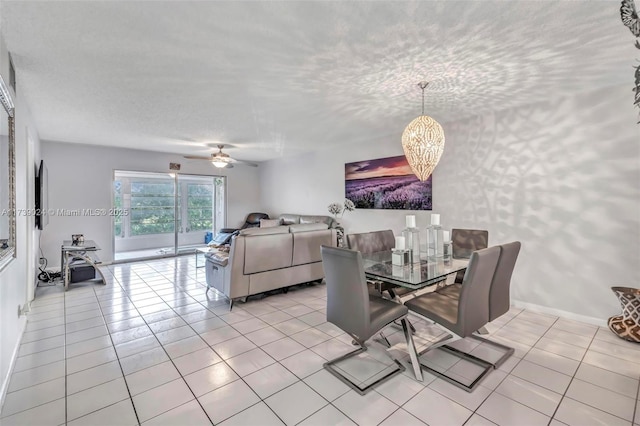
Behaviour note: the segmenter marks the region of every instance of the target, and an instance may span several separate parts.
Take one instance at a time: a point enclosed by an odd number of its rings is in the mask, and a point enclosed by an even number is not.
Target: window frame
[[[213,178],[212,207],[211,229],[215,232],[219,229],[226,227],[228,208],[228,199],[227,176],[220,175],[186,174],[182,173],[178,174],[171,173],[173,182],[174,213],[178,210],[179,215],[174,214],[174,229],[172,232],[165,232],[150,234],[131,235],[131,182],[136,181],[143,181],[153,182],[154,178],[134,177],[118,177],[117,174],[153,173],[164,174],[160,172],[154,172],[123,170],[113,170],[111,189],[112,206],[116,209],[115,204],[115,183],[118,179],[122,182],[120,191],[122,199],[121,210],[125,210],[129,213],[121,216],[121,234],[116,236],[115,229],[117,217],[113,214],[111,230],[114,247],[116,238],[128,239],[143,238],[153,235],[174,234],[187,233],[186,228],[190,232],[188,212],[188,197],[182,196],[178,189],[178,185],[182,186],[188,195],[188,185],[199,182],[188,180],[189,176]],[[217,223],[216,215],[219,197],[223,204],[221,213],[222,217],[221,224]],[[218,195],[218,190],[222,190],[222,197]],[[201,232],[204,230],[196,230],[192,232]],[[187,227],[182,226],[187,223]]]

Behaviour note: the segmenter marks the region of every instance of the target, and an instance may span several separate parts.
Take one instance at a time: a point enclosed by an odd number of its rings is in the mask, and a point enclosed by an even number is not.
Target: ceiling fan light
[[[216,160],[211,161],[211,162],[215,167],[220,168],[224,168],[226,167],[228,163],[224,161]]]
[[[444,150],[445,140],[444,132],[441,125],[434,119],[425,115],[421,115],[413,120],[405,129],[402,136],[402,144],[405,155],[412,170],[419,180],[423,181],[427,180],[437,165]]]

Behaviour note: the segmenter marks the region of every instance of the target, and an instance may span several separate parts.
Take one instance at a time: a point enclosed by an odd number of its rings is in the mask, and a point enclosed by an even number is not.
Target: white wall
[[[37,241],[39,233],[34,229],[34,220],[32,216],[18,215],[16,219],[16,257],[0,274],[0,400],[4,397],[8,384],[9,374],[26,321],[26,316],[18,317],[18,307],[23,306],[33,298],[35,273],[37,262]],[[16,206],[18,210],[33,209],[35,193],[34,188],[34,171],[36,162],[39,162],[40,148],[38,134],[30,114],[28,106],[21,97],[14,94],[15,114],[16,164]],[[8,85],[9,67],[8,54],[3,40],[0,35],[0,73]],[[17,76],[18,94],[20,94],[20,76]],[[1,167],[7,167],[4,163]]]
[[[490,113],[443,125],[447,140],[444,154],[434,174],[433,212],[440,213],[444,228],[459,227],[489,229],[490,245],[519,239],[523,244],[512,285],[514,300],[603,320],[620,311],[619,305],[610,287],[615,285],[638,286],[640,275],[637,265],[640,255],[640,127],[637,123],[637,110],[632,107],[632,93],[626,85],[510,110]],[[405,123],[398,123],[398,137],[394,140],[383,140],[357,145],[345,144],[339,148],[293,158],[268,162],[261,168],[262,204],[269,213],[291,212],[327,215],[327,204],[344,199],[344,163],[403,154],[399,138]],[[405,211],[375,210],[357,210],[344,216],[343,223],[347,231],[352,233],[389,228],[398,234],[404,226]],[[430,212],[413,212],[423,233],[429,221]]]
[[[176,162],[182,165],[181,173],[227,176],[227,226],[233,227],[241,225],[248,213],[260,210],[260,200],[258,180],[259,169],[239,165],[232,169],[216,169],[207,161],[188,161],[179,155],[110,147],[42,141],[42,156],[48,168],[49,184],[49,209],[108,209],[112,207],[112,188],[113,170],[119,170],[169,173],[169,162]],[[63,240],[70,240],[72,234],[84,234],[85,238],[94,240],[103,249],[98,254],[105,263],[113,259],[112,217],[108,216],[50,216],[48,225],[42,232],[42,247],[51,267],[59,267],[60,257],[60,246]]]

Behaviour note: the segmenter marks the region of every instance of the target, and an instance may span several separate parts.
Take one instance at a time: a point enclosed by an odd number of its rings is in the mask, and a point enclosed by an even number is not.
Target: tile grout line
[[[636,393],[636,402],[634,406],[634,411],[631,423],[636,425],[636,420],[637,416],[640,416],[640,413],[638,412],[638,408],[640,405],[639,399],[640,397],[640,381],[639,379],[638,386]]]
[[[305,382],[305,379],[323,370],[321,369],[317,371],[310,374],[304,378],[300,378],[294,373],[290,371],[293,375],[299,379],[298,382],[291,384],[269,396],[270,397],[282,391],[283,390],[288,388],[299,382],[303,383],[322,398],[328,403],[319,409],[313,412],[295,424],[299,424],[311,417],[317,413],[328,406],[331,406],[347,418],[355,422],[355,419],[352,418],[344,412],[338,407],[334,405],[334,402],[353,390],[350,388],[346,391],[338,396],[332,401],[327,400],[324,396],[319,394],[316,390]],[[379,393],[374,389],[371,390],[379,395],[379,396],[388,401],[397,407],[392,413],[380,422],[381,423],[394,413],[402,408],[402,405],[399,405],[385,396]],[[322,358],[325,358],[313,351],[312,348],[319,345],[328,342],[326,341],[337,340],[343,342],[336,336],[331,336],[330,334],[331,338],[324,342],[319,343],[319,344],[312,347],[307,347],[303,345],[306,348],[302,352],[305,350],[310,350]],[[293,334],[296,334],[309,329],[310,328],[315,328],[315,326],[308,326],[310,327]],[[275,361],[288,371],[287,367],[281,364],[280,361]],[[365,381],[376,375],[381,373],[377,373],[365,379]],[[319,309],[315,309],[311,312],[317,312],[324,308],[320,308]],[[285,337],[291,338],[292,335],[288,335]],[[299,317],[292,317],[295,319],[299,319]],[[284,312],[280,308],[279,311]],[[298,353],[291,355],[292,357]],[[288,357],[283,359],[290,358]],[[427,386],[422,387],[426,388]],[[303,302],[299,302],[303,304]],[[420,421],[422,420],[417,419]],[[307,306],[309,305],[304,305]],[[414,398],[409,398],[412,399]]]
[[[572,376],[565,390],[561,396],[561,398],[556,407],[550,420],[549,425],[553,419],[554,420],[559,421],[555,417],[561,405],[565,398],[565,397],[571,399],[571,398],[566,396],[568,391],[571,386],[580,367],[589,350],[589,348],[595,339],[595,335],[597,334],[597,328],[593,335],[589,344],[589,345],[581,358],[580,362],[577,367]],[[577,401],[582,404],[587,405],[597,410],[604,411],[583,402]]]
[[[244,378],[235,372],[235,371],[232,366],[229,365],[224,358],[222,358],[208,342],[201,337],[191,325],[192,324],[184,320],[180,314],[174,310],[174,307],[169,306],[171,310],[183,320],[189,327],[207,346],[210,349],[221,359],[221,362],[225,363],[225,365],[233,371],[238,377],[238,379],[217,388],[200,396],[201,397],[215,391],[215,390],[220,389],[238,380],[242,380],[249,389],[256,395],[259,400],[259,402],[257,402],[225,419],[221,420],[221,422],[222,422],[247,410],[262,402],[263,403],[267,406],[267,407],[278,419],[284,423],[285,423],[275,411],[273,411],[269,405],[258,395],[244,379]],[[182,373],[173,362],[173,359],[169,356],[170,359],[174,365],[174,366],[182,378],[194,395],[194,396],[198,402],[198,403],[207,417],[208,417],[212,424],[214,424],[214,423],[209,416],[209,415],[204,408],[198,398],[200,397],[196,397],[194,392],[191,389],[188,383],[182,374]],[[208,308],[198,301],[196,301],[201,305],[203,306],[205,310],[210,312],[215,315],[215,317],[220,319],[237,332],[239,332],[244,338],[244,334],[242,333],[238,330],[233,327],[232,324],[229,324],[221,318],[216,314],[210,311]],[[205,287],[205,294],[209,291],[209,287]],[[274,359],[275,364],[276,363],[280,363],[278,361]],[[259,318],[255,316],[252,315],[254,314],[248,313],[250,314],[255,318]],[[241,355],[244,353],[249,352],[247,351],[237,355]],[[269,354],[267,354],[269,357],[273,359]],[[257,348],[261,348],[260,347],[256,345]],[[190,294],[189,297],[193,297]],[[152,333],[154,333],[152,329]],[[203,368],[207,368],[209,367],[205,367]],[[285,368],[287,367],[282,366]],[[232,339],[227,339],[230,340]],[[184,354],[187,355],[189,354]],[[196,370],[199,371],[201,370]],[[189,373],[192,374],[194,373]]]
[[[180,284],[178,288],[178,286],[174,286],[174,288],[180,292],[182,294],[187,297],[190,297],[196,303],[204,307],[205,310],[209,311],[209,309],[208,305],[204,305],[205,302],[196,294],[196,292],[198,288],[193,286],[204,287],[196,278],[195,283],[191,282],[187,284]],[[184,320],[183,316],[183,314],[177,313],[179,312],[175,310],[182,307],[190,305],[190,304],[178,306],[173,306],[173,305],[177,300],[179,304],[180,303],[183,303],[179,300],[183,298],[176,298],[169,301],[165,300],[166,299],[162,298],[171,294],[169,293],[162,295],[158,294],[156,290],[148,283],[144,282],[145,287],[149,288],[149,289],[162,299],[163,303],[167,305],[168,309],[170,309],[175,313],[181,318]],[[540,340],[541,339],[545,337],[545,336],[549,331],[552,327],[553,326],[549,326],[547,329],[529,349],[525,354],[525,356],[531,351]],[[499,330],[507,327],[510,321],[514,319],[520,314],[524,311],[520,311],[520,313],[515,315],[511,318],[498,329]],[[260,317],[254,314],[250,311],[246,311],[252,316],[247,319],[247,320],[251,320],[253,318],[261,319]],[[255,406],[256,404],[260,404],[259,403],[258,401],[257,403],[252,405],[241,411],[237,413],[230,417],[233,417],[248,409]],[[191,322],[185,321],[185,325],[189,325],[191,330],[195,331],[192,325],[196,322]],[[586,353],[589,349],[588,346],[585,350],[585,354],[583,354],[582,358],[579,362],[579,366],[583,364],[582,360],[584,359]],[[146,320],[143,315],[140,315],[142,318],[146,326],[150,328],[149,324]],[[333,403],[320,395],[322,398],[335,408],[337,409]],[[341,341],[338,338],[331,335],[328,335],[332,338],[326,341],[336,340]],[[230,324],[226,323],[225,325],[230,327],[235,330],[237,330],[236,329],[233,324]],[[292,336],[290,335],[285,335],[284,337],[273,342],[275,342],[276,342],[285,338],[289,338]],[[214,312],[211,311],[215,318],[221,318],[219,315]],[[298,378],[295,383],[297,383],[300,381],[305,382],[303,381],[307,378]],[[276,310],[276,312],[283,312],[280,308],[273,306]],[[553,353],[555,352],[550,352],[548,353],[562,357],[563,357],[565,356],[563,355]],[[164,294],[164,290],[168,290],[168,288],[164,287],[164,283],[162,289],[163,290],[157,290],[163,292]],[[268,326],[272,328],[275,328],[273,324],[267,323],[267,327]],[[494,393],[499,393],[494,389],[492,389],[490,395]],[[312,348],[304,347],[303,351],[306,350],[312,350],[313,352]],[[592,337],[591,342],[589,346],[594,342],[595,338],[596,337]],[[310,306],[313,310],[311,312],[320,310]],[[107,328],[107,333],[111,336],[112,333]],[[502,381],[512,373],[508,372],[505,377]],[[104,297],[104,295],[102,295],[103,299],[101,300],[108,300],[110,299]],[[240,335],[246,338],[246,337],[245,333],[240,333]],[[199,335],[201,334],[196,332],[196,336],[200,336],[201,340],[203,338]],[[317,393],[314,388],[309,385],[306,386],[311,387],[311,389]],[[264,402],[265,400],[258,396],[261,402]],[[398,411],[401,406],[398,406],[400,407],[395,410],[394,409],[394,413]],[[556,319],[552,325],[553,325],[557,323],[558,319]],[[275,362],[281,365],[280,362],[281,361],[275,360]],[[637,396],[640,391],[640,390],[636,390],[636,394]],[[139,313],[138,309],[134,307],[133,309],[136,309],[136,311],[139,315]],[[576,373],[575,371],[572,379],[576,377]],[[213,350],[213,348],[207,343],[208,347]],[[309,377],[316,373],[311,373],[313,374],[307,375],[307,377]],[[335,402],[335,399],[339,399],[343,394],[334,399]],[[315,412],[310,415],[306,418],[313,416]],[[315,326],[310,326],[307,328],[315,328]],[[326,404],[320,409],[321,410],[326,407]],[[259,346],[255,345],[262,350],[262,346]],[[187,315],[191,312],[186,312],[184,315]],[[542,351],[547,352],[543,349],[537,348]],[[180,377],[184,378],[184,377],[181,372]],[[556,412],[560,404],[560,402],[556,408]],[[145,316],[147,316],[154,313],[149,313],[151,314],[145,314]],[[514,365],[514,369],[518,364],[519,362]],[[277,392],[273,393],[275,394],[281,391],[282,391],[282,389]],[[156,333],[151,330],[152,334]],[[66,344],[65,345],[65,354],[66,352]],[[170,356],[169,359],[173,361],[173,360]],[[298,317],[292,317],[298,319],[300,318]],[[570,359],[574,359],[566,357],[564,358]],[[161,346],[164,347],[164,346],[161,342]],[[345,415],[345,417],[349,418],[350,417]],[[164,276],[164,275],[161,271],[160,273]],[[224,361],[226,364],[226,360],[221,360]],[[244,381],[244,377],[241,377],[243,380]],[[270,408],[266,403],[265,405]],[[142,292],[143,295],[146,292]],[[65,340],[66,338],[66,332],[65,334]],[[290,355],[293,356],[297,354],[295,354]],[[527,380],[523,379],[521,379],[525,381]],[[100,302],[100,299],[97,300]],[[190,281],[192,280],[190,277]],[[144,300],[146,299],[142,299],[140,300]],[[82,305],[78,305],[76,306],[80,306]],[[112,339],[112,343],[113,345],[113,341]],[[66,357],[65,355],[65,359],[66,361]],[[287,368],[283,366],[285,369]],[[637,401],[637,397],[636,395],[636,399]],[[278,417],[276,413],[276,417]],[[122,286],[119,287],[123,288]],[[124,296],[127,297],[128,299],[128,296]],[[421,392],[422,390],[418,391]],[[468,418],[467,423],[469,420]],[[184,287],[181,286],[184,285]],[[315,295],[314,298],[316,298]],[[177,342],[181,340],[176,341]],[[320,343],[321,344],[325,342]],[[475,410],[474,413],[476,413]],[[126,294],[126,289],[125,292]],[[299,302],[302,303],[304,302]],[[66,310],[65,313],[66,315]],[[104,313],[103,316],[104,318]],[[268,314],[263,314],[266,315]],[[184,354],[187,355],[189,354]],[[240,355],[242,354],[237,354]],[[65,367],[66,369],[66,364]],[[208,367],[203,367],[206,368]],[[544,367],[547,368],[549,367]],[[561,374],[563,373],[558,373]],[[499,383],[498,386],[499,388]],[[565,392],[566,394],[566,389]],[[345,392],[346,393],[349,391]],[[66,339],[65,342],[66,343]]]
[[[529,406],[518,401],[516,401],[507,396],[503,395],[499,392],[497,390],[502,383],[511,375],[511,373],[520,363],[542,338],[552,327],[558,321],[559,317],[556,317],[553,323],[550,324],[542,335],[536,341],[525,354],[513,367],[494,389],[492,389],[490,394],[479,404],[473,412],[471,416],[466,420],[464,424],[465,424],[476,414],[481,417],[484,418],[478,411],[486,401],[490,397],[495,393],[504,397],[518,404],[520,404],[545,416],[547,415]],[[499,328],[496,332],[503,329],[505,327],[512,321],[526,310],[523,309],[515,315]],[[551,415],[549,422],[554,418]]]
[[[67,297],[66,290],[63,285],[63,309],[64,341],[63,358],[64,356],[64,370],[65,376],[64,385],[64,394],[65,416],[65,426],[68,422],[68,402],[67,398],[68,388],[68,380],[67,361],[66,342],[67,338],[66,336],[67,332],[66,311],[66,301]]]
[[[79,370],[77,373],[88,370],[89,369],[101,366],[109,363],[113,361],[108,361],[103,363],[102,363],[92,367],[87,368],[83,370]],[[81,354],[80,354],[76,356],[81,356],[96,352],[107,348],[100,348],[102,349],[97,349],[93,351],[91,351]],[[90,413],[85,414],[84,416],[79,417],[79,418],[83,417],[92,413],[108,407],[117,403],[117,402],[115,403],[105,407],[101,407],[100,409],[93,411]],[[105,383],[101,383],[90,387],[86,389],[91,389],[101,385]],[[209,309],[203,306],[197,299],[193,299],[199,304],[204,307],[207,311]],[[89,338],[78,342],[77,343],[85,342],[84,341],[92,339],[93,338]],[[77,330],[76,332],[81,332],[88,329]],[[225,323],[226,325],[232,327],[232,324]],[[110,332],[107,326],[107,332],[110,336]],[[112,381],[117,380],[117,378],[112,380],[109,381],[109,382],[105,382],[107,383],[111,382]],[[83,299],[93,299],[90,297],[86,297]],[[212,312],[212,314],[219,318],[216,314]],[[175,314],[181,317],[181,314],[177,313]],[[65,369],[66,367],[66,356],[65,358]],[[305,329],[306,330],[310,328],[313,328],[312,326],[309,326],[309,328]],[[101,326],[97,326],[95,327],[90,327],[92,328],[96,328]],[[145,286],[149,287],[148,284],[145,284]],[[125,330],[121,330],[121,331],[125,331],[130,329],[126,329]],[[184,293],[189,294],[185,290]],[[135,308],[137,312],[137,307],[136,309],[134,304],[134,310]],[[63,326],[67,325],[65,324],[67,323],[63,323]],[[305,350],[310,349],[305,347]],[[303,379],[298,379],[301,381],[303,381]],[[74,305],[77,306],[83,306],[81,305]],[[127,297],[128,299],[128,295],[123,297]],[[173,308],[169,307],[169,308],[173,310]],[[66,381],[66,375],[65,377],[65,383]],[[124,291],[126,292],[127,291],[123,289],[123,291]],[[194,352],[189,352],[189,354],[191,353],[193,353]],[[51,381],[52,380],[48,380],[47,382]],[[41,404],[37,406],[44,405],[42,404]],[[89,302],[87,304],[91,303],[93,302]],[[65,347],[61,346],[59,346],[63,348]],[[213,349],[211,346],[210,348],[213,350]],[[66,392],[65,394],[65,399],[66,397]],[[289,336],[284,336],[287,337],[291,337]],[[97,299],[98,301],[101,299]],[[131,300],[129,300],[132,304]],[[259,317],[255,317],[253,318],[257,318]],[[73,322],[77,322],[79,321],[75,321]],[[174,343],[176,342],[172,342],[170,343]],[[193,296],[188,295],[191,297]],[[282,366],[285,368],[287,367]],[[265,400],[260,399],[263,401]],[[153,288],[152,291],[154,291]],[[142,317],[142,315],[139,316]],[[303,331],[305,331],[304,330],[300,330]],[[187,354],[185,354],[185,355],[189,355]],[[197,334],[199,335],[198,332]],[[183,340],[185,339],[180,339]],[[113,345],[113,340],[112,343]],[[242,354],[237,354],[240,355]],[[203,367],[206,368],[208,367]],[[199,371],[201,370],[196,370]],[[35,408],[37,407],[32,407]],[[251,407],[246,407],[249,408]],[[126,321],[125,319],[124,321]],[[229,338],[228,340],[230,340]],[[329,340],[331,340],[330,338]],[[225,341],[227,341],[226,339]],[[222,343],[221,341],[220,343]],[[277,360],[276,362],[278,362]],[[182,375],[181,377],[183,377]],[[43,383],[45,383],[44,381]],[[161,386],[160,384],[159,386]],[[158,387],[157,385],[156,387]],[[149,390],[151,390],[150,388]],[[26,409],[25,411],[27,411]],[[97,298],[97,295],[96,296]],[[165,302],[166,304],[166,301]],[[152,332],[153,334],[153,331]]]
[[[173,359],[167,351],[166,349],[160,340],[159,340],[154,331],[149,325],[147,321],[135,305],[135,304],[130,298],[128,292],[127,293],[127,299],[134,305],[134,309],[137,311],[140,316],[140,317],[151,332],[154,337],[162,349],[169,359],[169,360],[180,376],[180,377],[183,381],[206,416],[213,426],[214,422],[211,419],[209,415],[204,408],[195,393],[191,388],[191,387],[175,364],[174,360]],[[158,414],[147,420],[147,421],[166,413],[180,406],[185,405],[183,404],[182,404],[177,407],[175,407],[171,409]],[[182,318],[174,309],[170,306],[160,297],[163,301],[169,308],[172,311],[182,319]],[[151,288],[145,281],[145,285],[146,285],[159,297],[153,288]],[[145,392],[156,388],[165,384],[167,383],[162,384],[146,391]],[[120,284],[119,280],[118,283],[122,289],[126,292],[126,288],[125,290]],[[116,350],[116,355],[119,360],[119,356]],[[201,338],[207,345],[209,344]],[[126,383],[126,375],[124,379]],[[186,404],[192,401],[189,401],[184,404]],[[131,397],[132,399],[132,404],[133,402],[133,397]],[[134,410],[135,408],[135,404],[133,404],[134,406]],[[196,335],[200,336],[196,333]],[[114,344],[114,348],[115,350],[115,346]]]
[[[65,397],[64,395],[65,401],[65,411],[66,409],[66,383],[67,379],[66,368],[66,345],[65,345],[54,348],[48,349],[49,350],[61,348],[65,351],[65,355],[63,359],[65,363]],[[73,333],[80,332],[93,328],[96,328],[104,326],[107,330],[108,335],[110,336],[111,334],[110,330],[108,328],[106,322],[102,324],[104,325],[99,325],[97,326],[79,330],[78,330]],[[79,373],[86,370],[97,367],[105,365],[114,361],[106,361],[106,362],[81,370],[78,371],[72,374],[74,374]],[[96,352],[109,348],[101,348],[95,350],[86,352],[78,355],[75,356],[77,357],[87,355]],[[81,418],[95,412],[121,402],[122,401],[117,402],[104,407],[102,407],[99,409],[86,414],[78,418]],[[218,315],[212,312],[206,307],[196,299],[194,299],[197,303],[201,305],[205,310],[207,310],[213,314],[216,318],[220,318],[221,319]],[[95,385],[85,389],[82,391],[85,391],[89,389],[92,389],[98,386],[117,380],[117,378],[107,382],[98,384]],[[104,314],[102,310],[102,308],[99,302],[100,298],[97,297],[97,293],[95,293],[95,287],[94,289],[95,297],[98,302],[103,319],[104,319]],[[128,295],[121,298],[125,298],[129,299],[129,303],[135,304],[130,300],[128,294],[124,288],[123,287],[123,291]],[[74,343],[80,343],[84,342],[88,340],[94,339],[94,337],[91,337]],[[169,309],[175,311],[176,315],[182,318],[182,315],[176,312],[173,308],[169,306]],[[66,330],[66,315],[63,323],[62,325]],[[46,383],[58,379],[51,379],[38,384]],[[66,300],[66,296],[67,293],[66,292],[62,294],[65,295],[65,296],[61,297],[61,299]],[[145,286],[151,289],[151,291],[155,292],[149,285],[145,283]],[[181,291],[193,298],[190,294],[185,291],[181,290],[179,291]],[[81,299],[94,299],[94,297],[85,297]],[[115,351],[115,344],[114,344],[112,339],[110,339],[112,343],[112,348],[113,346]],[[36,406],[31,408],[29,408],[32,409],[38,407],[45,404],[40,404]],[[145,322],[146,326],[150,329],[152,333],[154,333],[148,325],[149,324]],[[232,325],[225,322],[226,326],[232,327],[233,329]],[[148,390],[154,389],[163,385],[158,385],[153,388],[152,388]],[[183,355],[188,355],[197,351],[193,351]],[[215,351],[209,344],[205,341],[210,348]],[[138,312],[139,315],[142,319],[143,315]],[[281,340],[291,336],[286,336],[281,339],[278,340]],[[306,330],[310,328],[314,328],[313,326],[309,326]],[[126,331],[132,329],[130,328],[131,329],[119,330],[122,331]],[[242,336],[244,336],[244,334],[237,330]],[[208,367],[204,367],[201,369],[195,371],[199,371]],[[74,305],[74,307],[77,306],[83,306],[84,304],[80,305]],[[85,304],[90,304],[95,302],[88,302]],[[137,311],[137,309],[134,304],[134,309]],[[185,339],[181,339],[176,341],[177,342],[181,340],[185,340],[186,338]],[[305,347],[304,351],[305,350],[310,349]],[[100,318],[96,316],[92,318]],[[79,322],[80,320],[78,321],[74,321],[71,323],[75,322]],[[101,336],[97,336],[99,337],[95,337],[96,338],[103,337]],[[123,379],[125,376],[123,371],[123,373]],[[199,333],[196,332],[196,333],[199,337]],[[303,381],[303,378],[298,380]],[[190,325],[190,324],[191,323],[184,322]],[[66,332],[64,335],[66,339]],[[231,340],[232,339],[228,339],[224,341]],[[278,361],[273,360],[278,363],[280,362]],[[55,361],[52,363],[58,362],[60,361]],[[24,410],[22,411],[27,411],[30,409]],[[260,318],[254,316],[254,318]],[[335,339],[332,337],[333,338],[328,340],[330,340]],[[163,346],[162,342],[160,346]],[[131,356],[136,355],[135,353]],[[295,355],[296,354],[292,354],[291,356]],[[226,361],[224,360],[221,358],[222,361]],[[47,365],[51,364],[50,362],[49,364],[45,364]],[[34,367],[36,368],[40,367],[39,365],[38,367]],[[285,368],[286,369],[287,368],[283,366],[283,368]],[[128,341],[127,342],[123,342],[123,343],[127,343]],[[41,352],[45,352],[46,350],[45,351],[41,351]],[[115,277],[113,278],[117,280]],[[163,303],[167,303],[166,301]],[[172,342],[170,343],[174,343],[176,342]],[[243,354],[239,354],[237,355],[241,355]],[[229,366],[229,368],[233,368],[231,367]],[[128,386],[127,384],[127,388],[128,390]],[[247,409],[249,408],[251,407],[247,407]],[[181,377],[183,378],[182,374]],[[263,401],[262,398],[261,401]],[[185,306],[187,305],[182,305]],[[311,311],[314,312],[316,311]],[[167,331],[169,330],[164,330]],[[303,331],[305,330],[300,330]],[[56,337],[58,336],[53,336]],[[223,342],[218,342],[221,343]],[[242,352],[245,353],[247,352]],[[28,354],[31,355],[33,354]],[[119,362],[119,357],[118,360]],[[122,367],[121,370],[122,372]]]
[[[258,404],[263,403],[264,403],[267,408],[281,421],[285,423],[278,415],[278,414],[273,411],[269,405],[264,402],[264,399],[258,395],[244,379],[243,377],[237,374],[233,368],[226,361],[228,360],[226,360],[219,356],[219,355],[207,341],[203,339],[202,338],[191,325],[192,324],[186,321],[184,322],[195,332],[197,336],[201,338],[207,345],[216,355],[220,357],[221,361],[225,363],[232,371],[238,375],[238,378],[238,379],[243,381],[248,388],[257,396],[260,401],[244,409],[221,421],[222,422],[251,408]],[[224,323],[225,321],[226,326],[229,326],[237,332],[239,332],[241,336],[246,337],[243,333],[233,327],[233,325],[228,323],[221,318],[216,314],[215,313],[210,311],[207,307],[203,307],[208,311],[211,312],[215,317],[221,319]],[[202,395],[203,396],[209,393],[221,388],[234,382],[238,380],[234,380],[233,382],[228,383]],[[205,294],[209,291],[209,287],[205,287]],[[253,316],[253,318],[259,318],[255,316],[249,312],[249,314]],[[241,354],[236,355],[238,356],[250,351],[246,351]],[[279,363],[278,361],[274,359],[274,363]],[[181,314],[175,313],[179,315],[182,320],[182,318]],[[273,359],[268,353],[267,355]],[[232,339],[228,339],[224,341],[227,341]],[[257,348],[261,348],[260,347],[256,345]],[[205,411],[203,407],[203,412],[204,410],[206,414],[206,409]],[[179,372],[181,375],[182,376],[182,372]],[[202,303],[198,302],[199,303],[203,306]],[[205,367],[202,369],[207,368],[209,367]],[[173,310],[173,307],[170,308]],[[188,295],[191,297],[193,296]],[[282,366],[285,368],[287,367]],[[271,326],[270,323],[269,326]],[[223,342],[218,342],[221,343]],[[196,370],[199,371],[201,370]],[[192,374],[194,373],[189,373]]]
[[[296,375],[285,366],[281,364],[278,360],[276,360],[267,353],[268,356],[274,360],[274,364],[278,364],[282,366],[285,370],[289,371],[292,375],[298,379],[297,381],[275,392],[267,397],[268,398],[294,385],[301,382],[315,393],[327,403],[322,406],[322,407],[315,411],[310,414],[306,417],[301,420],[297,424],[303,421],[309,417],[310,417],[319,411],[323,409],[328,405],[332,405],[331,401],[329,401],[321,395],[314,389],[310,386],[301,378]],[[202,395],[203,396],[214,391],[230,384],[238,380],[242,380],[245,384],[260,400],[260,401],[253,404],[227,418],[223,419],[221,422],[233,417],[261,403],[261,402],[264,403],[267,408],[281,421],[285,424],[286,424],[282,418],[268,405],[262,397],[255,392],[251,386],[247,383],[246,382],[242,376],[238,375],[238,379],[219,387],[219,388],[213,390]],[[225,323],[236,331],[240,333],[242,337],[247,337],[241,332],[232,326],[234,325],[232,324],[226,323],[226,320]],[[211,350],[212,350],[219,356],[215,350],[208,342],[201,338],[207,345]],[[223,362],[231,369],[235,372],[235,371],[226,361],[228,360],[226,360],[221,357],[221,362]],[[247,321],[252,319],[255,318],[260,319],[259,317],[254,315],[250,312],[246,311],[254,318],[251,318],[247,319]],[[196,332],[196,335],[200,336],[191,326],[191,323],[185,322],[194,332]],[[278,340],[282,340],[285,338],[290,338],[289,334],[282,338]],[[218,318],[219,318],[224,321],[225,320],[221,318],[216,314],[210,311],[212,313]],[[237,356],[241,355],[250,351],[246,351],[244,352],[235,356]],[[256,348],[260,349],[264,352],[265,351],[261,349],[261,347],[256,345]],[[302,352],[305,350],[311,350],[311,348],[309,348],[305,347],[305,348]],[[309,326],[309,328],[305,329],[306,330],[310,328],[314,328],[313,326]],[[312,376],[311,375],[317,373],[315,372],[306,377]],[[276,328],[271,326],[271,325],[272,324],[268,324],[269,327]],[[206,287],[206,291],[210,290]],[[311,312],[315,312],[318,310],[314,310]],[[254,374],[250,372],[247,376],[251,374]],[[205,308],[206,310],[210,310],[206,307]],[[276,308],[278,312],[279,311],[281,310]],[[224,341],[227,341],[232,339],[228,339]],[[173,311],[173,307],[169,307],[172,309]],[[296,354],[294,354],[290,356],[294,356]],[[181,376],[183,375],[179,372]],[[181,314],[175,313],[179,315]],[[292,318],[296,318],[298,317],[294,317]],[[244,321],[240,321],[238,322],[242,322]],[[346,394],[348,391],[344,393]],[[345,415],[347,418],[349,417]],[[256,372],[259,371],[258,369]],[[260,330],[255,330],[258,331]],[[332,339],[327,339],[330,340]],[[207,368],[209,367],[204,367]]]
[[[120,359],[116,350],[114,341],[104,319],[104,313],[101,306],[98,301],[98,308],[107,329],[107,332],[113,349],[116,355],[116,358],[118,362],[118,365],[122,374],[122,379],[124,382],[131,402],[138,425],[141,423],[132,397],[131,392],[129,388]],[[97,301],[98,297],[94,286],[93,290]],[[122,401],[118,401],[108,406],[110,406],[118,403]],[[98,411],[103,409],[107,407],[101,407]],[[92,413],[86,413],[85,416],[90,414]],[[108,285],[105,281],[105,286]],[[85,417],[83,415],[79,418]],[[113,281],[111,284],[113,287]],[[103,365],[107,363],[101,364]]]
[[[457,404],[470,411],[472,411],[472,413],[469,417],[463,424],[463,425],[467,423],[476,412],[479,407],[495,392],[495,389],[490,389],[491,391],[488,395],[478,406],[475,410],[470,410],[466,407],[458,402],[451,399],[447,396],[439,392],[435,389],[429,388],[429,386],[432,383],[439,379],[437,376],[433,376],[436,377],[427,385],[425,385],[423,390],[421,390],[403,404],[399,406],[399,410],[400,408],[404,409],[403,407],[413,399],[420,393],[424,390],[428,388],[432,391],[437,393],[451,401]],[[513,316],[506,322],[496,330],[496,332],[500,330],[504,327],[513,319],[521,313],[522,311],[519,312],[519,313]],[[480,346],[483,343],[481,343],[475,346],[474,349]],[[458,361],[452,366],[449,369],[457,364],[462,360]],[[392,412],[388,417],[383,420],[384,421],[389,417],[394,414]],[[408,413],[414,417],[415,417],[413,414],[408,411],[407,410]],[[506,375],[501,382],[500,383],[506,379]],[[499,383],[496,387],[496,390],[499,385]],[[479,413],[478,416],[482,417]]]

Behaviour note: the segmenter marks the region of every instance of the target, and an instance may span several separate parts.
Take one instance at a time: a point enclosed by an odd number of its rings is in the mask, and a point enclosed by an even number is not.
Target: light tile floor
[[[196,269],[193,256],[103,267],[108,285],[74,286],[65,294],[59,286],[39,288],[24,334],[0,418],[0,425],[195,425],[212,423],[226,425],[414,425],[590,425],[640,425],[638,394],[640,374],[640,346],[622,341],[603,328],[515,308],[488,326],[492,338],[515,348],[517,353],[469,394],[427,373],[423,383],[415,381],[406,356],[402,333],[393,326],[385,332],[394,346],[387,352],[401,358],[408,370],[361,397],[322,368],[323,363],[353,349],[349,337],[325,321],[326,288],[320,284],[293,287],[287,294],[277,294],[240,303],[230,313],[226,299],[212,291],[205,292],[204,268]],[[372,364],[386,360],[383,347],[373,342],[367,362],[353,362],[343,368],[356,379],[373,375]],[[440,352],[425,357],[464,378],[475,371]],[[422,348],[441,333],[438,329],[415,317],[416,343]],[[480,356],[496,356],[487,346],[466,339],[455,344]]]

